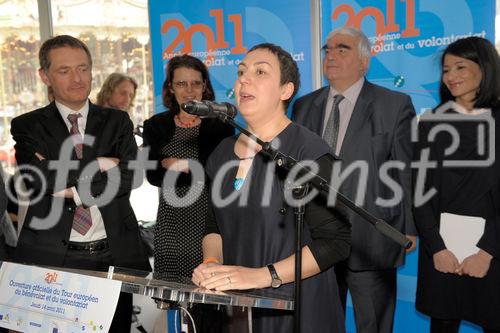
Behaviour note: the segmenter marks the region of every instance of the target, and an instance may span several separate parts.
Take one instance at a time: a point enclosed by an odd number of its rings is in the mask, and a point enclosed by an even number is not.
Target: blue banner
[[[472,0],[342,0],[322,1],[322,41],[325,42],[330,31],[343,26],[351,26],[361,29],[369,38],[372,44],[372,57],[367,79],[376,84],[410,95],[418,113],[437,106],[439,99],[440,61],[441,51],[449,44],[459,38],[475,35],[494,41],[495,0],[476,1]],[[416,292],[417,270],[417,250],[407,256],[406,265],[399,270],[396,314],[395,319],[394,332],[429,332],[429,319],[416,311],[414,305]],[[355,332],[355,326],[351,303],[347,313],[347,332]],[[471,324],[463,324],[460,333],[482,331]]]
[[[301,74],[302,84],[299,94],[304,94],[312,90],[310,43],[310,10],[308,1],[277,0],[273,1],[251,0],[243,2],[231,1],[208,1],[192,2],[177,0],[169,1],[150,1],[149,6],[154,80],[155,112],[165,111],[161,99],[161,90],[165,75],[165,70],[169,59],[176,55],[188,53],[201,59],[209,68],[210,76],[218,101],[234,102],[232,89],[237,76],[237,66],[249,49],[258,43],[269,42],[277,44],[290,52],[298,63]]]
[[[276,43],[292,53],[299,66],[302,83],[298,96],[312,92],[311,25],[310,1],[296,0],[249,0],[244,2],[221,0],[193,2],[177,0],[163,1],[149,1],[155,104],[155,113],[164,110],[161,100],[161,90],[165,75],[165,69],[169,59],[176,54],[189,53],[200,58],[208,65],[217,100],[233,102],[232,88],[236,77],[237,65],[252,46],[262,42]],[[321,30],[323,43],[331,30],[346,25],[361,28],[373,44],[373,54],[367,78],[372,82],[410,95],[418,114],[437,105],[440,74],[440,50],[458,38],[475,35],[494,41],[495,1],[453,0],[322,0],[321,5]],[[429,320],[416,312],[414,306],[417,269],[417,255],[416,251],[407,256],[407,264],[399,270],[396,316],[394,332],[425,332],[429,330]],[[349,332],[355,332],[354,320],[351,306],[347,314],[347,328]],[[475,332],[480,331],[471,325],[466,325],[460,332]]]
[[[438,102],[438,90],[440,75],[440,52],[449,44],[458,38],[475,35],[494,41],[495,0],[476,1],[472,0],[401,0],[331,0],[322,2],[322,40],[325,41],[328,34],[333,29],[344,26],[353,26],[362,30],[370,38],[373,56],[367,77],[371,82],[409,94],[419,114],[426,109],[435,107]]]

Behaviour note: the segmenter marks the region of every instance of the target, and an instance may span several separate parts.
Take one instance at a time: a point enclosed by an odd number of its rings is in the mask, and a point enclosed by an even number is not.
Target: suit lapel
[[[70,134],[67,126],[55,104],[55,102],[53,102],[44,109],[43,113],[45,117],[42,121],[42,125],[47,129],[47,133],[53,137],[61,146],[65,139],[69,137]]]
[[[325,111],[329,90],[328,86],[321,91],[317,97],[313,102],[314,110],[308,113],[308,116],[311,116],[310,122],[311,126],[310,128],[321,137],[323,133]]]
[[[105,122],[104,120],[107,112],[105,109],[100,108],[93,104],[89,102],[89,112],[87,117],[87,121],[85,131],[85,135],[93,136],[94,142],[92,146],[84,145],[83,150],[83,154],[84,158],[96,155],[95,154],[95,150],[97,146],[98,135],[102,130],[102,128]]]
[[[358,136],[359,130],[370,118],[373,112],[373,108],[368,108],[373,99],[371,83],[365,80],[362,88],[357,100],[350,120],[347,129],[340,153],[341,158],[344,154],[344,149],[350,149],[347,147],[353,147]]]

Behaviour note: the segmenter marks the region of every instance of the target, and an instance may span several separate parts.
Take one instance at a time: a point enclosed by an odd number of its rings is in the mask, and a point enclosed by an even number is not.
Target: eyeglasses
[[[327,45],[326,44],[322,46],[321,51],[324,56],[331,52],[332,49]]]
[[[195,81],[188,82],[186,81],[182,81],[172,82],[173,86],[179,89],[187,89],[188,86],[192,87],[191,88],[191,89],[196,90],[202,89],[204,86],[204,82],[202,81],[197,80]]]
[[[343,54],[352,49],[348,46],[343,44],[335,46],[332,48],[325,44],[321,49],[323,56],[325,56],[331,53],[339,54]]]

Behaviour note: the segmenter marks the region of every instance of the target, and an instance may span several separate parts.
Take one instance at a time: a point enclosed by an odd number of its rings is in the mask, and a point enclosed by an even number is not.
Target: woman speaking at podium
[[[293,297],[295,227],[293,208],[287,206],[284,195],[285,187],[283,171],[272,167],[275,163],[259,152],[263,148],[244,135],[240,134],[223,140],[208,159],[206,171],[212,187],[206,234],[203,240],[203,262],[193,271],[192,281],[198,286],[218,290],[239,290],[269,288],[273,295]],[[297,65],[288,52],[273,44],[259,44],[250,50],[238,67],[238,76],[234,88],[238,107],[248,126],[248,130],[264,141],[270,142],[283,153],[300,161],[309,160],[318,161],[321,166],[329,160],[328,180],[333,159],[329,147],[322,139],[303,127],[293,123],[286,116],[287,106],[299,88],[299,74]],[[302,270],[301,332],[344,332],[344,317],[339,298],[333,264],[346,258],[350,249],[350,226],[338,208],[327,208],[317,198],[306,205]],[[273,310],[253,309],[253,328],[255,332],[293,332],[293,312]],[[229,203],[222,202],[230,196],[239,197]]]

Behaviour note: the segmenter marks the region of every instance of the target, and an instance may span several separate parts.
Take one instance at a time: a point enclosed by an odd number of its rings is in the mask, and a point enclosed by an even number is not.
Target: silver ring
[[[231,278],[229,276],[227,278],[230,285],[232,283]]]

